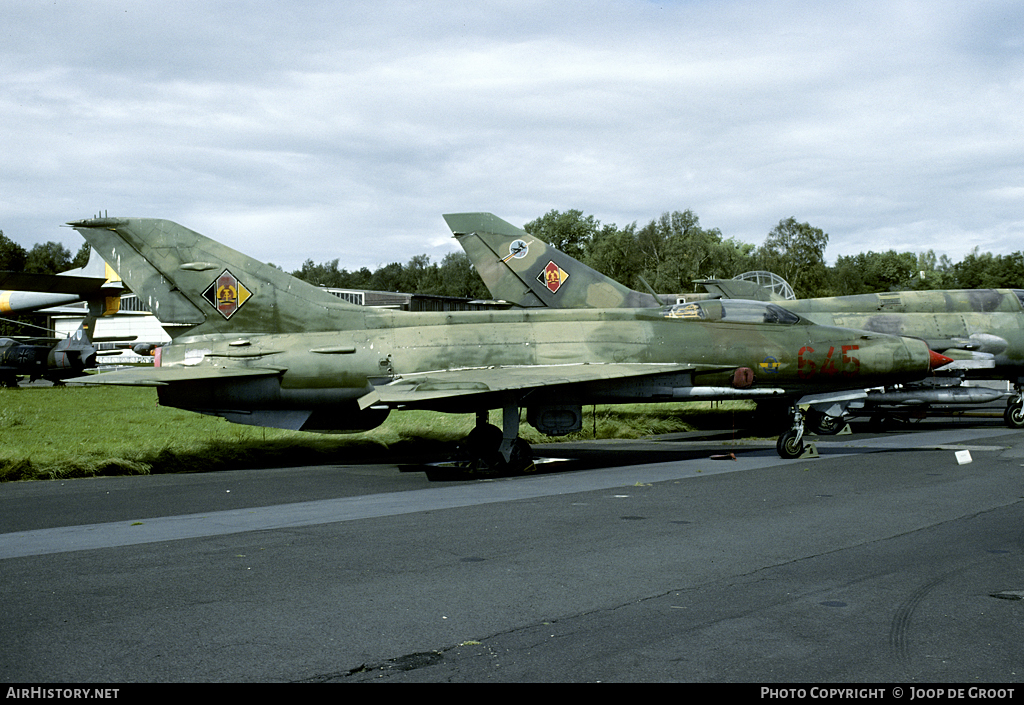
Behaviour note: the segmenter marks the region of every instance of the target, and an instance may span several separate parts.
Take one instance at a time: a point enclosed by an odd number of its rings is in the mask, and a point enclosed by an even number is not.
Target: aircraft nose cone
[[[940,354],[934,351],[929,350],[930,363],[929,367],[933,370],[943,366],[954,361],[953,359]]]

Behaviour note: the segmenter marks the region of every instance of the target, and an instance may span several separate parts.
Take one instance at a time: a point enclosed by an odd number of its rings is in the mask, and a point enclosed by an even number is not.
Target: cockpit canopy
[[[763,323],[793,325],[801,320],[799,316],[773,303],[749,300],[729,299],[715,299],[678,304],[665,308],[665,318],[701,321],[721,321],[739,323]]]

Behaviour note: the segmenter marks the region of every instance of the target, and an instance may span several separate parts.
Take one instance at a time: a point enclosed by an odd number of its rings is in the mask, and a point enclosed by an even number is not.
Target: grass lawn
[[[326,435],[238,425],[224,420],[158,405],[155,389],[127,387],[36,387],[0,388],[0,481],[218,470],[231,468],[375,461],[406,462],[434,453],[443,458],[473,428],[475,416],[420,411],[393,412],[379,428],[358,434]],[[722,423],[722,413],[747,412],[754,406],[744,401],[721,404],[689,403],[586,407],[582,432],[563,438],[573,440],[597,438],[627,438],[691,430],[709,421]],[[531,444],[559,441],[541,434],[523,421],[519,432]],[[500,411],[493,411],[490,420],[500,426]]]

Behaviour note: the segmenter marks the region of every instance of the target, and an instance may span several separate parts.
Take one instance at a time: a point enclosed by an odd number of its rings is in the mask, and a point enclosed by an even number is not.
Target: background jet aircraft
[[[684,301],[702,300],[716,297],[703,293],[664,295],[634,291],[530,235],[525,231],[489,213],[462,213],[443,216],[459,243],[466,252],[493,297],[523,308],[549,307],[562,308],[655,308]],[[771,290],[748,281],[728,280],[721,283],[731,298],[782,302],[783,298]]]
[[[531,450],[518,436],[520,409],[526,408],[528,421],[545,434],[558,435],[580,429],[582,404],[719,398],[730,390],[747,397],[759,395],[827,403],[869,386],[917,379],[927,375],[934,358],[922,341],[814,325],[776,306],[754,302],[713,302],[707,307],[425,312],[373,310],[353,305],[166,219],[97,218],[70,223],[106,260],[118,263],[118,274],[163,322],[184,326],[171,343],[159,349],[155,368],[99,374],[75,381],[156,386],[160,404],[221,416],[238,423],[313,431],[359,431],[378,426],[392,409],[416,408],[478,415],[471,442],[481,460],[497,457],[514,464],[525,462]],[[779,438],[779,453],[790,458],[801,452],[802,417],[795,411],[793,427]],[[502,429],[487,426],[485,411],[503,409]],[[753,369],[762,369],[770,383],[752,388]]]
[[[20,376],[27,376],[31,380],[46,379],[58,385],[68,378],[81,376],[85,370],[94,367],[96,363],[97,349],[90,337],[97,315],[102,312],[102,305],[97,301],[79,328],[70,336],[56,342],[48,341],[17,340],[10,338],[0,338],[0,386],[16,387]]]
[[[63,272],[56,275],[6,271],[0,271],[0,314],[33,310],[74,303],[88,299],[103,298],[111,299],[107,304],[108,309],[116,310],[123,287],[116,274],[93,249],[87,263],[84,267]]]
[[[896,292],[851,296],[780,301],[786,308],[817,324],[922,338],[933,350],[953,359],[939,378],[869,394],[865,401],[871,409],[904,405],[920,408],[931,403],[986,403],[1007,395],[1001,391],[984,388],[958,386],[962,377],[1010,380],[1017,390],[1008,400],[1003,418],[1010,427],[1024,428],[1024,290],[945,290]],[[494,297],[522,306],[543,306],[561,308],[625,304],[615,302],[633,300],[643,305],[657,305],[655,297],[632,291],[488,212],[444,215],[454,235],[473,262]],[[713,296],[725,298],[751,298],[751,282],[715,279],[702,282]],[[817,416],[816,429],[823,432],[838,430],[837,418]],[[560,273],[556,286],[546,286],[545,271],[554,265]],[[762,290],[761,298],[773,300],[780,298]]]
[[[1003,419],[1010,428],[1024,428],[1024,290],[989,290],[886,291],[885,293],[788,301],[786,306],[817,323],[923,338],[933,350],[955,360],[943,369],[944,377],[934,378],[927,383],[886,390],[869,397],[876,406],[909,405],[921,406],[931,403],[980,403],[997,399],[1005,395],[997,390],[958,386],[962,378],[1009,380],[1015,387],[1015,392],[1008,397]]]

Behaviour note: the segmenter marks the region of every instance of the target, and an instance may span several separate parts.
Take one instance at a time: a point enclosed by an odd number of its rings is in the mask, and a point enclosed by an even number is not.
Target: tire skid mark
[[[910,666],[910,651],[908,636],[914,614],[922,601],[935,587],[946,581],[952,576],[965,570],[958,568],[920,586],[912,592],[910,596],[896,611],[890,626],[889,639],[890,649],[897,661],[904,667]]]

